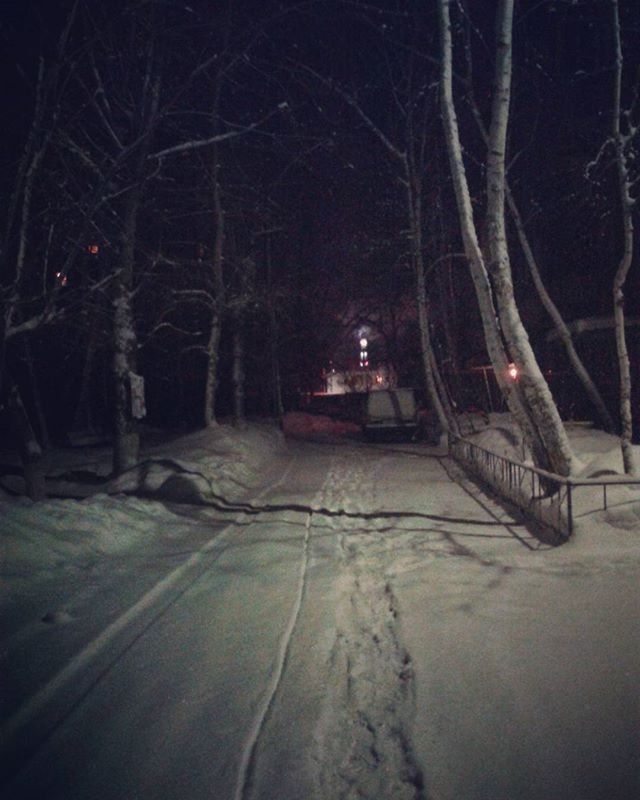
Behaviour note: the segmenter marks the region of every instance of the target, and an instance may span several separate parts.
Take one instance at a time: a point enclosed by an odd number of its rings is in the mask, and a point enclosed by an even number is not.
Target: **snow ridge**
[[[256,747],[270,710],[273,705],[279,687],[281,683],[289,652],[291,642],[302,605],[305,592],[309,559],[309,544],[312,516],[309,512],[305,522],[305,533],[303,543],[303,553],[301,561],[296,596],[289,619],[279,643],[275,666],[264,696],[249,730],[243,746],[234,795],[234,800],[243,800],[249,791],[255,758]]]

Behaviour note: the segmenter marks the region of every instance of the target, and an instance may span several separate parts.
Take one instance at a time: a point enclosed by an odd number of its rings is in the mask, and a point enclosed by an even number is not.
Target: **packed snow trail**
[[[414,709],[412,659],[401,644],[396,597],[382,565],[366,558],[366,547],[358,546],[358,540],[376,534],[375,526],[364,531],[353,522],[341,521],[337,531],[340,558],[335,611],[336,633],[330,659],[326,699],[317,733],[318,795],[338,800],[388,798],[414,800],[423,797],[423,779],[411,750],[409,726]],[[345,507],[357,497],[359,510],[369,509],[372,496],[372,484],[369,459],[351,459],[335,475],[329,504]]]
[[[212,800],[548,800],[636,800],[640,797],[639,740],[640,723],[637,561],[581,563],[578,550],[543,548],[499,506],[461,479],[462,487],[424,447],[292,444],[294,466],[285,482],[254,504],[226,540],[226,547],[114,663],[1,795],[8,800],[123,800]]]

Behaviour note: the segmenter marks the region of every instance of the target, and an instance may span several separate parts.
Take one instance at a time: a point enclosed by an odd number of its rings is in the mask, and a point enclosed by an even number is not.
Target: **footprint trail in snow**
[[[330,658],[327,693],[316,737],[317,797],[337,800],[393,798],[397,800],[422,800],[426,798],[421,771],[413,755],[410,739],[410,728],[415,706],[413,669],[410,656],[401,644],[399,613],[390,578],[385,572],[384,561],[371,551],[371,533],[375,534],[375,523],[369,522],[367,531],[362,531],[361,522],[344,520],[333,522],[338,536],[341,573],[336,612],[336,634]],[[375,483],[371,474],[371,461],[350,462],[336,464],[326,488],[326,503],[332,507],[346,507],[358,498],[358,510],[370,509]]]

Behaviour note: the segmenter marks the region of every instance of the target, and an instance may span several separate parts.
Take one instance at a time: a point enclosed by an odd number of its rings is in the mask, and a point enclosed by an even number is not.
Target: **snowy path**
[[[454,468],[417,446],[296,445],[288,477],[257,502],[265,511],[244,518],[198,547],[177,569],[175,593],[159,612],[146,592],[141,601],[156,609],[150,617],[129,611],[112,623],[123,627],[97,655],[77,662],[75,679],[88,685],[60,724],[1,797],[12,798],[216,800],[635,800],[640,796],[640,721],[637,563],[585,563],[568,550],[541,548],[525,529],[470,485],[453,482]]]

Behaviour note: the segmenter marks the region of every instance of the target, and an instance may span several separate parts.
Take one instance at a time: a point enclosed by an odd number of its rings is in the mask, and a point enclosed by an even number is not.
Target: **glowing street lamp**
[[[361,368],[369,365],[368,358],[368,350],[367,352],[368,341],[365,337],[361,337],[359,341],[360,349],[360,359],[359,364]]]

